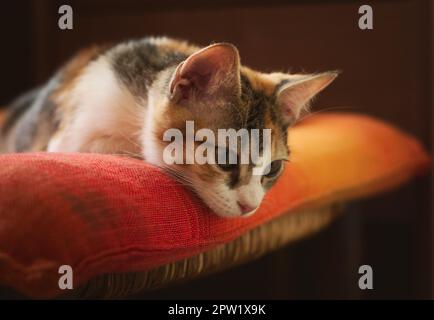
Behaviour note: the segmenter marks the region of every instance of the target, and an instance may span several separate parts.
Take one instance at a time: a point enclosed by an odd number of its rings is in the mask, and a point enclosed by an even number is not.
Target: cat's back
[[[102,91],[107,91],[117,83],[122,83],[125,88],[136,93],[145,94],[148,88],[159,72],[178,64],[200,48],[183,41],[164,37],[147,37],[139,39],[127,41],[115,44],[93,46],[80,50],[57,71],[45,85],[26,94],[12,103],[7,109],[1,130],[0,148],[4,151],[44,151],[51,136],[55,134],[65,121],[70,121],[78,105],[91,105],[92,98],[99,99],[98,94]]]
[[[172,66],[176,66],[190,55],[201,48],[189,44],[185,41],[173,39],[165,37],[148,37],[141,39],[128,41],[117,45],[113,47],[105,53],[104,58],[107,59],[113,70],[116,74],[128,88],[134,89],[135,86],[148,86],[159,72]],[[136,88],[143,90],[144,88]]]

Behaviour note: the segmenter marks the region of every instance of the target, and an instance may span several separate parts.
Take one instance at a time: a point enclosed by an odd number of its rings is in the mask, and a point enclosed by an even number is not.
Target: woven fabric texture
[[[216,246],[233,240],[249,230],[284,213],[362,197],[398,186],[413,176],[425,172],[429,167],[429,157],[416,140],[386,123],[364,116],[349,114],[324,114],[312,117],[293,128],[289,134],[289,144],[292,150],[291,160],[282,177],[269,193],[257,213],[250,218],[224,219],[215,215],[187,190],[156,168],[136,159],[106,155],[35,153],[0,155],[0,282],[33,297],[52,297],[63,293],[58,286],[59,275],[58,270],[61,265],[70,265],[74,272],[75,287],[100,274],[143,271],[199,254]]]

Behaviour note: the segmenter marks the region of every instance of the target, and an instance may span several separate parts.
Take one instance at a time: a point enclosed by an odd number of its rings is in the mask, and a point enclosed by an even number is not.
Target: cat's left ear
[[[277,103],[281,109],[285,125],[290,125],[298,119],[304,108],[307,108],[310,101],[314,96],[324,89],[337,77],[338,72],[327,72],[319,74],[295,76],[291,78],[282,86],[278,90],[277,95]]]
[[[227,43],[217,43],[200,50],[190,56],[184,61],[179,64],[172,78],[170,85],[170,90],[171,98],[177,101],[195,99],[209,99],[234,96],[240,94],[240,60],[238,52],[235,46]]]

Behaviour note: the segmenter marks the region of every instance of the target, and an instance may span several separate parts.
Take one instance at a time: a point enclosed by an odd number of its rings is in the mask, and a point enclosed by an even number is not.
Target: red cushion
[[[250,218],[224,219],[212,214],[198,199],[159,170],[139,160],[97,154],[61,154],[37,153],[0,155],[0,282],[31,296],[50,297],[63,292],[58,289],[59,265],[72,265],[75,287],[97,274],[116,272],[140,271],[196,254],[218,244],[232,240],[248,230],[285,212],[308,206],[318,206],[324,203],[361,197],[397,186],[412,176],[429,169],[429,158],[417,141],[389,125],[365,116],[345,114],[324,114],[310,118],[290,131],[290,143],[292,151],[292,161],[287,167],[283,176],[269,194],[258,212]]]

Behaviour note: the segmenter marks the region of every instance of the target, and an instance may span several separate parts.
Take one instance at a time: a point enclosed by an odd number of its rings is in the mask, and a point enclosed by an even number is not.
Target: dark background
[[[313,110],[333,110],[365,113],[390,122],[417,137],[431,151],[432,129],[432,69],[433,5],[429,0],[397,1],[191,1],[146,1],[142,0],[102,1],[53,1],[2,1],[0,15],[0,33],[1,39],[0,64],[1,76],[0,105],[5,105],[16,95],[44,81],[68,58],[78,49],[90,44],[151,35],[165,35],[182,38],[203,45],[216,41],[232,42],[239,48],[243,64],[264,71],[312,72],[338,69],[343,72],[334,84],[317,99]],[[286,247],[255,262],[218,274],[177,286],[136,296],[150,298],[422,298],[432,298],[432,228],[431,179],[425,178],[416,180],[394,192],[351,204],[347,212],[329,228],[309,238]],[[361,291],[358,287],[358,267],[363,264],[372,265],[374,272],[374,291]],[[61,4],[70,4],[74,11],[74,29],[63,31],[57,27],[58,9]],[[374,30],[358,29],[358,7],[363,4],[371,4],[374,12]]]

